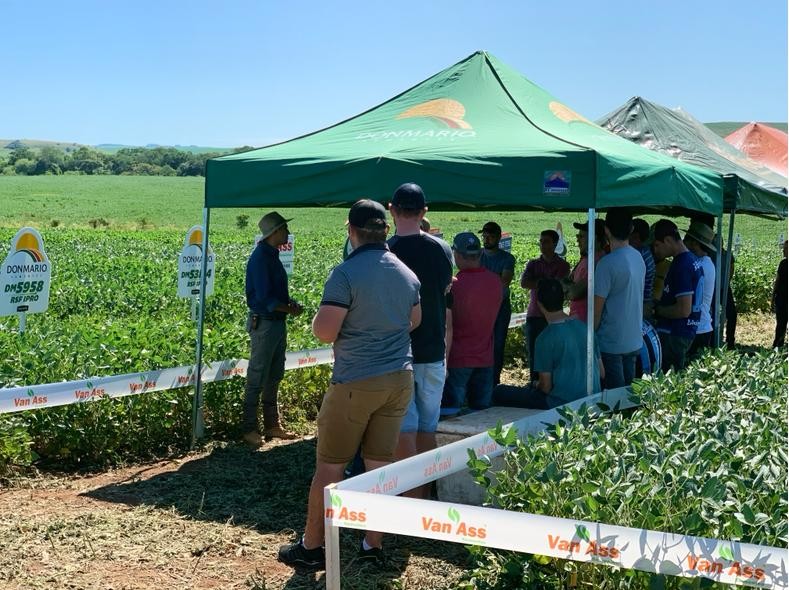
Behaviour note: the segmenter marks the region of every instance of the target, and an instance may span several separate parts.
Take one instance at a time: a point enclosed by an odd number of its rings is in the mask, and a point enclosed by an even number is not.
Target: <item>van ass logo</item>
[[[74,395],[77,400],[86,400],[106,397],[108,395],[103,387],[95,387],[91,381],[86,381],[86,389],[77,389],[74,391]]]
[[[33,389],[29,388],[26,392],[28,397],[24,398],[14,398],[14,407],[30,407],[47,403],[47,396],[37,395]]]
[[[442,453],[439,451],[435,453],[433,463],[424,468],[424,477],[430,477],[436,474],[443,473],[451,469],[452,461],[452,457],[448,457],[442,460]]]
[[[342,500],[338,495],[330,494],[331,502],[331,506],[325,509],[325,518],[341,520],[348,524],[359,526],[367,521],[367,517],[366,512],[351,510],[347,507],[343,505]]]
[[[591,537],[587,528],[583,525],[576,525],[576,533],[572,540],[563,539],[560,535],[547,534],[549,548],[565,552],[589,555],[600,558],[618,559],[621,555],[620,549],[612,545],[603,545],[591,540]],[[583,540],[584,544],[580,541]]]
[[[378,482],[373,487],[368,490],[368,493],[385,494],[393,492],[397,489],[398,481],[398,476],[394,476],[387,478],[386,474],[386,470],[382,470],[378,477]]]
[[[432,532],[445,534],[461,538],[464,540],[478,543],[486,538],[487,534],[486,526],[481,526],[477,525],[473,526],[464,521],[459,511],[455,507],[450,507],[447,513],[448,521],[440,520],[425,516],[421,516],[421,523],[423,530]]]
[[[687,558],[688,568],[702,573],[717,574],[723,574],[724,572],[728,575],[760,582],[765,579],[765,570],[757,567],[743,564],[741,561],[736,560],[731,547],[723,545],[719,551],[719,556],[728,563],[716,560],[712,561],[708,559],[699,557],[691,554]]]
[[[155,388],[157,385],[157,380],[149,380],[146,375],[139,375],[139,383],[131,382],[129,383],[130,393],[136,393],[144,391]]]

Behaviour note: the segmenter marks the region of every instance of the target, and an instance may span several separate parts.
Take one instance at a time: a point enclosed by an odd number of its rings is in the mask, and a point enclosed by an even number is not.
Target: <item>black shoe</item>
[[[294,567],[299,566],[321,569],[325,569],[325,552],[323,547],[319,547],[312,549],[306,549],[301,540],[293,544],[280,546],[278,556],[278,561]]]
[[[387,562],[385,554],[382,548],[373,547],[369,549],[365,549],[362,541],[357,558],[360,562],[373,563],[379,566],[385,566]]]

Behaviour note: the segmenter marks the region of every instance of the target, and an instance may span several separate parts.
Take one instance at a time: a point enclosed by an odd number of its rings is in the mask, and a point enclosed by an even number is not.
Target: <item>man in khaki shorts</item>
[[[412,359],[409,332],[421,323],[420,284],[415,274],[390,252],[385,242],[388,228],[384,206],[369,200],[360,200],[349,210],[348,231],[353,251],[347,259],[332,271],[325,285],[320,307],[313,321],[313,332],[320,341],[333,343],[335,359],[331,384],[324,398],[318,418],[318,443],[315,475],[311,483],[305,532],[298,542],[280,547],[278,560],[289,565],[316,568],[325,568],[323,494],[325,486],[341,480],[346,463],[352,459],[360,445],[367,471],[393,462],[402,419],[411,400],[413,389]],[[360,558],[382,562],[381,533],[368,530],[359,553]]]

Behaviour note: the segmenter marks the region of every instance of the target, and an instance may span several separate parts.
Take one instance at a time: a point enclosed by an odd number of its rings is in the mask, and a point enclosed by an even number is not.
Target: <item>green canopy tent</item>
[[[756,215],[785,218],[787,214],[787,193],[786,178],[750,159],[703,124],[681,109],[670,109],[639,97],[633,97],[623,105],[601,118],[598,123],[604,128],[643,147],[719,173],[724,178],[724,211],[730,213],[728,241],[728,252],[731,252],[736,212],[743,212]],[[730,278],[726,272],[726,278],[719,292],[726,293]],[[716,329],[716,339],[721,336]]]
[[[325,129],[275,145],[209,160],[206,167],[203,252],[208,242],[211,207],[262,207],[347,206],[365,196],[385,203],[396,186],[406,181],[418,182],[425,189],[431,210],[468,208],[479,209],[586,211],[592,220],[597,208],[624,206],[722,214],[722,180],[717,174],[647,151],[596,126],[490,54],[480,51],[370,110]],[[204,306],[199,307],[196,366],[201,367]],[[195,421],[199,421],[200,379],[196,380]],[[591,364],[591,327],[588,334]],[[593,222],[588,237],[593,244]],[[589,272],[592,293],[594,273]],[[591,389],[591,370],[587,382]]]

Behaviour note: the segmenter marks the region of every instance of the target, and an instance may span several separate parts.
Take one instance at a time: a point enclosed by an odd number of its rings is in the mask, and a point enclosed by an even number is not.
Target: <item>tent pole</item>
[[[202,403],[202,381],[201,377],[202,369],[203,333],[205,314],[205,296],[207,281],[207,272],[209,237],[210,208],[203,208],[203,230],[200,287],[198,303],[198,320],[196,342],[196,361],[194,374],[194,391],[192,419],[192,432],[191,449],[195,446],[198,440],[204,436],[204,423]]]
[[[717,225],[718,229],[717,252],[715,267],[715,282],[713,306],[715,311],[714,318],[713,332],[714,336],[714,341],[713,345],[718,349],[721,344],[721,335],[720,331],[721,321],[721,279],[722,257],[722,235],[723,211],[718,215],[718,221]]]
[[[735,217],[736,210],[733,208],[730,214],[728,240],[727,253],[726,260],[721,262],[726,264],[725,269],[726,280],[721,286],[721,297],[723,312],[720,314],[721,318],[725,316],[726,303],[728,299],[728,291],[732,278],[731,273],[733,252],[732,250],[733,244]],[[723,327],[723,321],[720,321],[720,328],[722,332]],[[722,339],[722,333],[718,337]],[[721,266],[723,269],[723,264]]]
[[[591,207],[588,211],[588,215],[587,270],[587,348],[586,371],[586,391],[587,395],[592,395],[595,389],[593,381],[594,377],[594,302],[595,246],[596,242],[595,229],[595,209]]]

